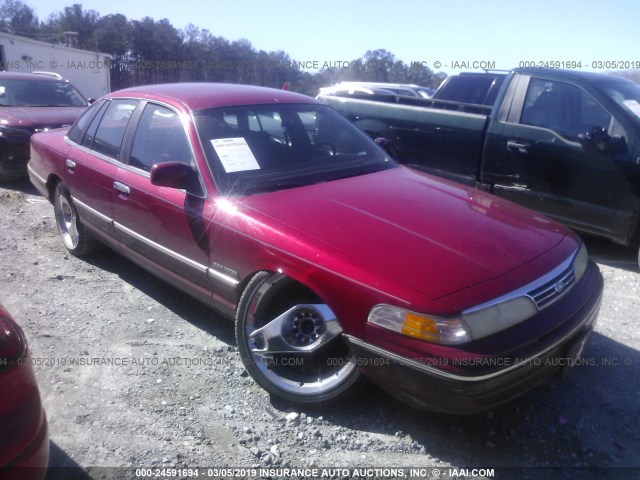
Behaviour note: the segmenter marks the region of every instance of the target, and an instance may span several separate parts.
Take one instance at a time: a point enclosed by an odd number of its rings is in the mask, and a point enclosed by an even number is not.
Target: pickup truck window
[[[91,148],[97,152],[104,154],[115,159],[119,158],[121,144],[130,118],[138,102],[135,100],[113,100],[107,107],[101,119],[97,118],[93,120],[99,120],[99,124],[93,140],[93,144]]]
[[[579,136],[595,128],[610,130],[613,117],[588,94],[576,86],[566,83],[536,78],[532,78],[529,84],[520,123],[550,129],[570,140],[579,141]]]
[[[449,77],[434,94],[434,99],[452,101],[463,103],[492,106],[494,104],[500,87],[504,81],[506,75],[502,74],[459,74],[461,75]]]
[[[610,95],[613,100],[624,108],[632,113],[635,117],[640,118],[640,85],[629,82],[615,81],[617,82],[612,82],[605,87],[606,92]]]
[[[192,155],[190,146],[180,119],[176,112],[166,107],[154,104],[146,105],[136,129],[129,164],[148,172],[154,164],[168,162],[180,162],[188,164],[192,163]]]

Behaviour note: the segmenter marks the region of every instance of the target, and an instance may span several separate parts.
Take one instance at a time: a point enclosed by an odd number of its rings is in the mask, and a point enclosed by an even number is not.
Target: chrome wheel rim
[[[278,389],[298,395],[321,395],[339,386],[352,374],[357,367],[354,356],[349,350],[341,336],[342,330],[334,314],[326,304],[296,304],[276,314],[272,312],[264,311],[260,301],[271,287],[271,283],[267,281],[259,287],[248,308],[245,327],[247,345],[252,361],[264,377]]]
[[[59,233],[66,247],[71,250],[75,249],[77,247],[79,239],[79,233],[77,227],[77,214],[66,195],[62,191],[62,187],[58,185],[54,206],[56,221]]]

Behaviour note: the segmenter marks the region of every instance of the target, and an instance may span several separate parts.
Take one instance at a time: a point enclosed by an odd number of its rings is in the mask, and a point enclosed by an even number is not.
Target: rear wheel
[[[86,255],[94,251],[98,248],[99,244],[91,235],[81,221],[66,185],[61,181],[55,186],[54,197],[54,209],[57,227],[61,238],[65,246],[69,252],[76,256],[81,256]]]
[[[242,359],[247,370],[257,383],[270,393],[294,403],[305,404],[333,401],[352,392],[363,383],[364,377],[358,368],[353,355],[342,338],[342,329],[330,308],[319,300],[316,295],[303,286],[283,275],[261,272],[252,278],[242,296],[238,307],[236,321],[236,339]]]

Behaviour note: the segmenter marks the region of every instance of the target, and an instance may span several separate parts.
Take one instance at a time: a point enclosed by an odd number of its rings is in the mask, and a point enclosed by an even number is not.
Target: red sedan
[[[22,330],[10,317],[0,304],[0,432],[0,480],[22,479],[27,480],[42,480],[46,477],[49,455],[49,444],[47,423],[33,369],[26,339]]]
[[[401,167],[364,134],[330,108],[304,95],[258,87],[201,83],[147,86],[118,91],[98,100],[70,129],[34,135],[29,170],[31,181],[53,203],[59,231],[66,248],[75,255],[88,254],[102,242],[235,321],[237,344],[249,374],[270,393],[297,403],[316,403],[336,399],[356,389],[364,377],[374,380],[395,395],[420,406],[456,413],[471,413],[511,399],[558,372],[581,352],[595,321],[601,300],[602,278],[577,236],[542,216],[482,192]]]
[[[27,164],[29,156],[30,137],[35,133],[71,125],[88,106],[88,101],[73,85],[55,75],[7,72],[0,72],[0,182],[20,179],[27,177]]]

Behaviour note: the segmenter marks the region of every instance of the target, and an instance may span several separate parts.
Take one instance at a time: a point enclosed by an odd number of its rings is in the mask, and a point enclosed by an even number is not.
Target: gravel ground
[[[269,397],[245,372],[235,344],[232,324],[109,250],[83,261],[67,254],[56,232],[52,207],[27,183],[0,187],[0,300],[26,331],[50,425],[51,467],[48,479],[136,478],[134,471],[101,467],[137,467],[352,468],[440,467],[440,479],[461,474],[462,478],[481,477],[483,473],[452,469],[495,468],[495,478],[637,478],[640,474],[640,330],[637,326],[640,308],[640,277],[634,251],[597,240],[586,241],[605,278],[605,295],[597,327],[584,355],[590,364],[574,368],[567,377],[545,384],[524,397],[486,413],[462,417],[412,410],[370,385],[351,400],[330,407],[297,409]],[[389,478],[389,472],[368,471]]]

